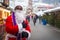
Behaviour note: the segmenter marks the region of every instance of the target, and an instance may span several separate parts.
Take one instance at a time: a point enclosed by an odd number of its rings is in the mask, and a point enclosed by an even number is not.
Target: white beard
[[[24,13],[20,12],[19,14],[19,12],[15,12],[16,20],[16,21],[18,24],[23,22],[25,20],[25,16]]]
[[[21,33],[23,28],[22,23],[25,19],[25,16],[23,12],[17,12],[19,11],[15,12],[15,16],[17,25],[18,25],[19,33]]]

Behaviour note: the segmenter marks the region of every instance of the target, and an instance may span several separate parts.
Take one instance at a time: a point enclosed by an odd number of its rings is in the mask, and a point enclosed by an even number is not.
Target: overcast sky
[[[28,1],[26,0],[27,1],[23,0],[9,0],[9,5],[12,9],[13,8],[17,5],[27,6],[28,5]]]

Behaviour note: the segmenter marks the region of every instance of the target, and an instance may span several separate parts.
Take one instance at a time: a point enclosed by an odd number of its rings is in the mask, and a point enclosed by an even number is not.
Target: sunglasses
[[[23,10],[22,7],[16,7],[15,10]]]

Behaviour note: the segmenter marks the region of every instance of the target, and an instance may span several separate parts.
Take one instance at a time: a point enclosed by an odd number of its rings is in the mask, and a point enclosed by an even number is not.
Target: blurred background
[[[6,34],[6,32],[5,32],[5,22],[7,17],[11,15],[11,11],[13,11],[14,10],[14,8],[16,5],[21,5],[23,7],[23,11],[27,16],[31,16],[29,18],[27,18],[32,27],[31,28],[32,29],[32,34],[33,36],[32,37],[31,40],[35,40],[36,39],[36,40],[41,40],[38,38],[37,37],[41,37],[39,36],[40,35],[40,31],[38,32],[35,31],[38,30],[38,29],[42,31],[45,29],[45,30],[48,30],[49,29],[52,31],[51,33],[55,34],[55,31],[51,30],[54,29],[54,30],[56,29],[56,30],[59,30],[59,32],[57,31],[56,34],[58,34],[59,36],[56,37],[57,38],[56,40],[60,40],[60,0],[0,0],[0,40],[4,40]],[[35,36],[38,34],[38,36],[35,38],[34,35],[35,34]],[[36,26],[37,28],[34,28],[35,27],[34,25],[35,25],[35,23],[36,23]],[[55,38],[53,38],[54,36],[52,38],[54,39],[52,39],[50,38],[51,40],[54,40]],[[44,28],[45,26],[47,27],[47,29]],[[49,27],[46,25],[47,24],[49,25]],[[46,22],[45,25],[44,22]],[[36,17],[36,19],[34,19]],[[37,22],[36,20],[38,20]],[[32,23],[32,21],[34,22]],[[52,29],[51,27],[53,27]],[[41,30],[41,28],[43,29]],[[47,40],[49,40],[48,38]],[[35,14],[35,17],[34,17]],[[41,26],[44,25],[44,26]],[[41,39],[44,40],[44,39]],[[31,20],[31,19],[33,19]],[[40,25],[38,26],[38,25]],[[44,32],[45,33],[45,31]],[[28,15],[29,14],[29,15]],[[37,15],[37,16],[36,16]],[[36,22],[35,21],[36,21]],[[33,24],[34,23],[34,24]],[[40,29],[39,28],[40,28]],[[43,28],[44,28],[44,29]],[[49,31],[48,32],[49,32]],[[36,32],[36,33],[35,32]],[[43,35],[43,34],[42,34]],[[42,37],[43,38],[43,37]]]

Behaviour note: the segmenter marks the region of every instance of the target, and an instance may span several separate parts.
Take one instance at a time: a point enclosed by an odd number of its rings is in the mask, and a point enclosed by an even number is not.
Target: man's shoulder
[[[23,21],[27,24],[28,24],[28,20],[26,19]]]
[[[6,18],[9,20],[11,20],[12,16],[11,15]]]

